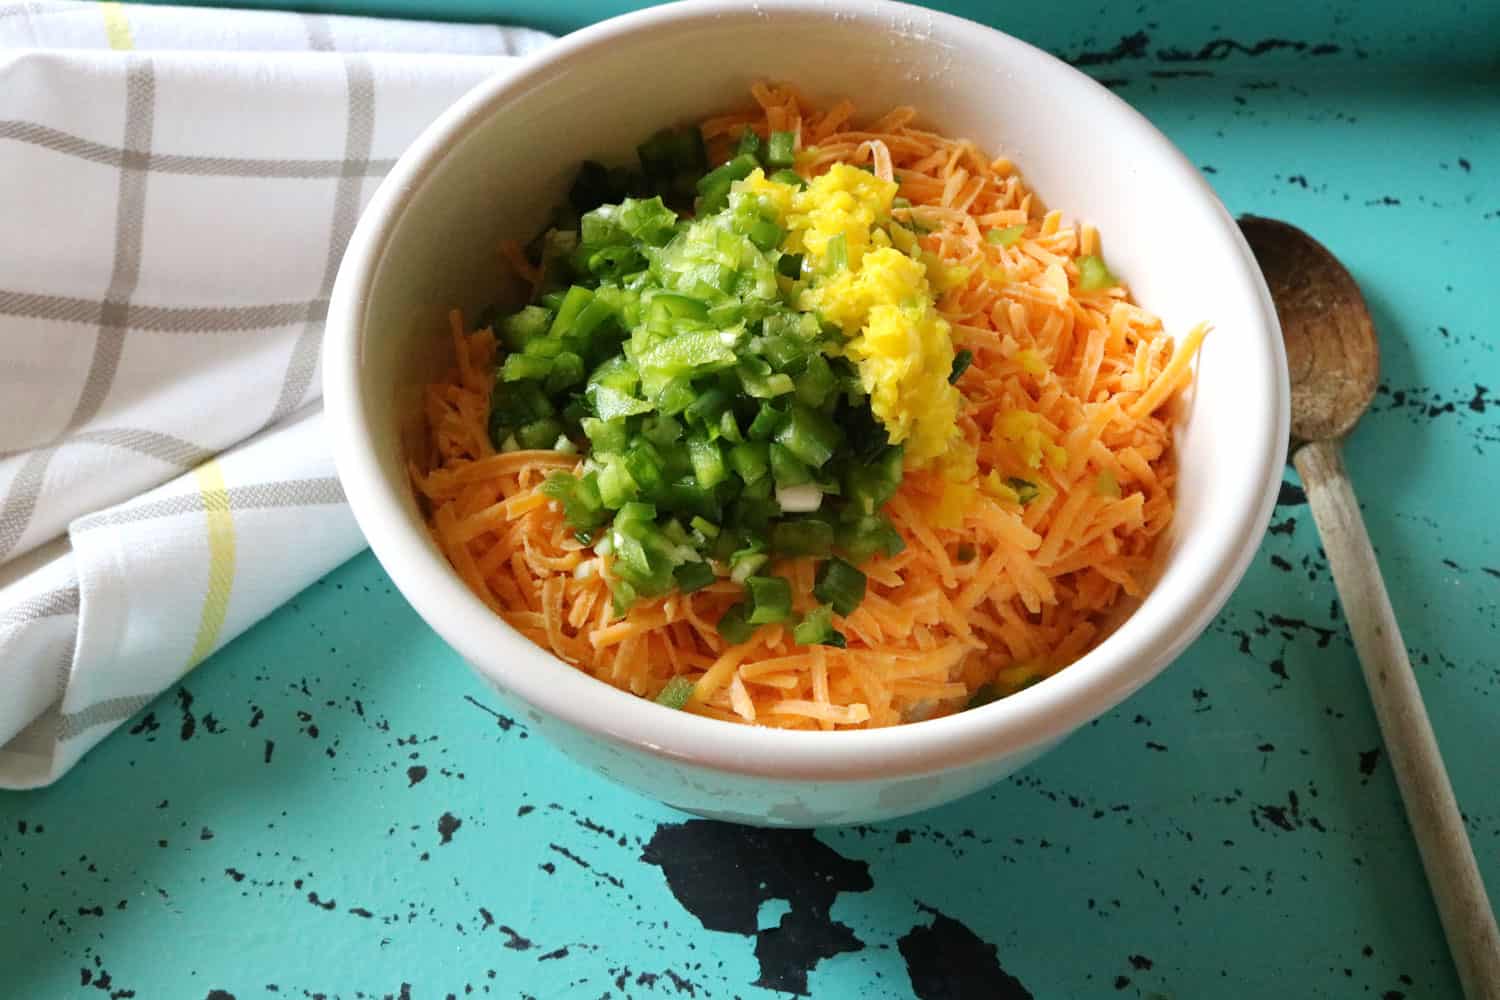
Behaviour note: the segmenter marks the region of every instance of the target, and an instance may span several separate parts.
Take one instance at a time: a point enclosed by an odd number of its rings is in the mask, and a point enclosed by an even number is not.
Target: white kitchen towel
[[[343,500],[322,432],[318,358],[323,320],[340,257],[361,208],[401,151],[433,117],[472,85],[550,40],[531,30],[275,13],[73,2],[0,3],[0,789],[53,782],[110,731],[213,651],[364,545]]]

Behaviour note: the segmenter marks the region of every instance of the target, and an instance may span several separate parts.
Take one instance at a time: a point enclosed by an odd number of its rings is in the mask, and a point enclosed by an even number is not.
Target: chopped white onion
[[[778,503],[783,511],[789,513],[807,513],[816,511],[820,508],[823,494],[816,484],[804,484],[799,486],[785,487],[778,487],[775,494]]]

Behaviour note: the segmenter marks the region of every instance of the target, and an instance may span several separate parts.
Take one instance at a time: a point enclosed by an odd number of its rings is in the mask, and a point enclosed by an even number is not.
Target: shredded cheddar
[[[449,380],[426,389],[429,458],[411,463],[411,479],[426,508],[433,537],[468,587],[517,630],[570,664],[626,691],[654,699],[675,676],[693,684],[683,710],[726,721],[802,730],[887,726],[962,710],[982,690],[1001,697],[1062,669],[1097,644],[1118,601],[1143,594],[1156,542],[1173,518],[1173,402],[1192,379],[1191,362],[1208,328],[1200,325],[1173,341],[1157,317],[1132,302],[1123,284],[1083,291],[1078,260],[1099,253],[1100,234],[1044,208],[1007,159],[990,159],[973,145],[916,127],[914,111],[900,107],[860,129],[846,100],[820,113],[791,86],[756,84],[754,109],[704,121],[701,132],[719,161],[746,129],[798,135],[797,170],[812,179],[840,164],[870,167],[876,181],[896,184],[891,243],[913,242],[930,262],[927,277],[955,349],[971,352],[973,362],[958,382],[957,447],[973,457],[968,481],[956,482],[943,462],[909,470],[886,512],[906,543],[905,551],[865,563],[869,589],[861,606],[837,621],[848,648],[797,645],[788,626],[762,626],[747,643],[728,645],[714,625],[743,590],[724,578],[696,592],[638,600],[617,618],[610,598],[611,562],[578,541],[558,505],[538,490],[550,472],[577,469],[581,457],[550,451],[496,452],[486,434],[497,342],[489,329],[465,335],[462,315],[452,315],[456,365]],[[792,582],[794,612],[813,609],[813,560],[779,560],[772,569]],[[536,272],[513,245],[503,253],[523,281],[535,282]],[[986,239],[986,232],[1023,226],[1019,238]]]

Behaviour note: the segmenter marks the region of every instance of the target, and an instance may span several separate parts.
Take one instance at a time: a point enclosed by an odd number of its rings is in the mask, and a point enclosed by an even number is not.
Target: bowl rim
[[[1207,627],[1246,572],[1271,517],[1285,459],[1289,421],[1288,374],[1279,326],[1265,282],[1236,224],[1200,173],[1145,117],[1100,84],[1049,54],[1002,32],[955,16],[888,0],[763,0],[752,6],[729,0],[684,0],[615,17],[566,36],[510,71],[481,82],[429,125],[399,159],[373,196],[348,243],[330,303],[323,344],[324,396],[337,470],[357,521],[395,585],[429,625],[483,676],[534,708],[607,741],[709,771],[788,781],[884,781],[930,774],[1020,752],[1058,740],[1114,707],[1166,668]],[[1128,646],[1118,630],[1078,661],[1039,684],[978,709],[891,728],[829,732],[780,730],[732,724],[664,708],[570,667],[514,630],[471,593],[426,537],[409,526],[402,490],[383,475],[373,447],[360,376],[367,303],[389,243],[416,194],[469,132],[512,100],[565,72],[570,63],[632,35],[705,21],[763,21],[767,12],[834,21],[919,17],[1055,74],[1070,100],[1093,102],[1119,128],[1151,150],[1154,168],[1170,172],[1186,197],[1216,211],[1223,239],[1238,250],[1243,268],[1224,279],[1240,282],[1261,314],[1245,319],[1260,343],[1264,407],[1255,449],[1241,458],[1256,469],[1231,531],[1209,540],[1189,571],[1189,600],[1171,607],[1144,604],[1131,614],[1132,621],[1149,609],[1146,631]]]

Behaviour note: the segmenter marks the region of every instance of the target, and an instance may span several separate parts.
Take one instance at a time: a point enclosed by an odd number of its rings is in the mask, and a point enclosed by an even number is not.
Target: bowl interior
[[[572,37],[507,82],[483,86],[423,137],[381,190],[351,249],[364,270],[340,285],[358,361],[350,378],[350,403],[368,438],[368,467],[399,522],[372,530],[362,498],[351,496],[378,554],[425,614],[382,536],[405,533],[403,565],[417,559],[447,569],[427,537],[405,479],[402,427],[415,412],[416,389],[448,365],[446,310],[456,305],[471,310],[494,299],[504,274],[497,248],[504,238],[528,238],[543,226],[584,157],[625,163],[639,140],[665,125],[689,122],[750,103],[749,86],[757,79],[790,80],[821,102],[850,96],[865,117],[910,104],[926,125],[1013,160],[1047,205],[1099,228],[1107,261],[1176,336],[1205,318],[1216,327],[1202,349],[1179,448],[1178,515],[1150,596],[1104,645],[1050,681],[976,713],[992,731],[972,733],[971,748],[1027,744],[1059,735],[1113,705],[1147,680],[1200,631],[1239,578],[1266,522],[1284,445],[1286,397],[1279,337],[1262,284],[1236,229],[1199,175],[1145,120],[1089,79],[1023,43],[950,17],[903,6],[826,3],[653,9]],[[488,619],[482,640],[434,624],[472,661],[502,638],[531,647],[471,599],[469,625]],[[509,659],[534,659],[530,669],[572,672],[545,654],[506,647]],[[496,678],[529,701],[548,700],[522,677]],[[636,722],[622,701],[615,735],[636,742]],[[960,725],[962,716],[904,729]]]

